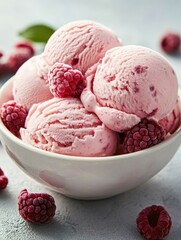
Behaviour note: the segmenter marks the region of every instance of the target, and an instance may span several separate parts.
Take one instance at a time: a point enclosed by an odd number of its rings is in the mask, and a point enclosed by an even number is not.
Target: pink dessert
[[[118,38],[111,30],[104,26],[96,22],[92,21],[87,21],[77,21],[69,23],[63,26],[54,33],[50,38],[45,48],[43,55],[45,59],[49,66],[51,66],[57,62],[65,63],[71,66],[76,69],[80,70],[84,74],[87,70],[87,69],[97,63],[105,54],[107,50],[117,46],[121,46],[122,44]]]
[[[21,66],[17,72],[14,77],[13,84],[13,92],[14,100],[19,104],[20,104],[28,110],[29,110],[32,105],[49,99],[53,97],[53,96],[50,91],[47,83],[41,78],[41,74],[39,74],[39,65],[40,67],[39,61],[43,61],[42,60],[40,56],[35,56],[30,59]]]
[[[179,98],[178,99],[175,107],[171,113],[167,115],[167,116],[160,120],[159,121],[158,123],[165,129],[166,133],[170,133],[171,134],[175,132],[179,127],[181,124],[181,102]]]
[[[39,56],[33,58],[27,62],[20,68],[15,76],[13,91],[14,98],[17,102],[17,103],[21,104],[28,109],[35,103],[41,102],[50,99],[52,96],[48,87],[48,73],[51,67],[56,63],[65,63],[71,66],[75,69],[80,70],[84,74],[88,68],[97,63],[104,55],[107,50],[114,47],[119,46],[122,44],[115,34],[109,29],[102,25],[92,21],[76,21],[65,25],[57,30],[50,38],[47,44],[43,53]],[[22,83],[25,81],[26,85]]]
[[[21,137],[23,141],[41,149],[57,153],[79,156],[101,156],[114,155],[116,151],[118,137],[117,133],[107,128],[98,118],[94,113],[90,113],[86,111],[79,99],[73,98],[54,98],[39,104],[35,104],[30,110],[26,120],[25,127],[20,130]]]
[[[47,151],[74,156],[85,156],[94,157],[109,156],[117,154],[124,154],[142,150],[155,145],[159,143],[176,131],[181,126],[181,118],[180,101],[178,97],[178,85],[177,78],[173,69],[167,60],[158,53],[150,49],[139,46],[122,46],[121,42],[112,31],[100,24],[92,21],[76,21],[63,26],[51,36],[42,54],[32,58],[24,64],[20,68],[13,78],[13,83],[11,100],[28,112],[25,123],[19,125],[16,136],[20,136],[23,141],[36,147]],[[3,121],[7,128],[10,121]]]
[[[147,48],[139,46],[126,46],[122,47],[118,47],[107,51],[101,62],[98,66],[94,77],[88,79],[87,88],[82,92],[81,99],[86,109],[89,111],[95,112],[102,122],[109,128],[117,132],[128,130],[139,122],[143,118],[153,118],[159,120],[168,115],[175,107],[178,95],[178,85],[176,76],[172,68],[165,58],[162,57],[159,53]]]

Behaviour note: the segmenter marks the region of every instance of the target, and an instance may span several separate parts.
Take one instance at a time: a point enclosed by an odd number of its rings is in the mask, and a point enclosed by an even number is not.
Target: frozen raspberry
[[[8,183],[8,178],[6,176],[2,175],[1,177],[0,175],[0,190],[1,190],[5,189]]]
[[[162,48],[165,52],[169,54],[177,52],[179,50],[181,42],[181,38],[180,38],[179,34],[175,33],[169,33],[165,35],[164,35],[161,40],[161,44],[160,42]]]
[[[24,127],[25,121],[27,114],[27,112],[25,108],[18,104],[13,100],[12,100],[3,104],[0,111],[1,117],[2,120],[5,126],[14,134],[18,136],[19,135],[19,131],[21,127]]]
[[[27,193],[29,192],[25,189],[21,191],[19,196],[18,199],[18,208],[19,212],[23,219],[29,222],[34,223],[44,223],[48,222],[52,219],[55,214],[56,207],[55,204],[54,198],[48,194],[44,193]]]
[[[148,148],[159,143],[164,140],[166,134],[164,130],[161,126],[157,124],[157,122],[153,120],[143,119],[142,120],[142,121],[129,130],[127,133],[123,143],[123,147],[124,153],[129,153],[134,152]]]
[[[55,63],[50,69],[48,76],[49,81],[49,85],[51,93],[56,97],[79,97],[82,91],[85,86],[85,83],[84,78],[82,74],[79,70],[74,69],[70,66],[66,64],[60,63]]]
[[[12,52],[10,54],[7,59],[7,63],[6,63],[8,71],[14,73],[18,70],[20,66],[28,60],[28,59],[32,57],[32,55],[31,51],[27,48],[20,47],[18,48],[14,48]]]
[[[20,42],[19,42],[15,44],[15,48],[25,48],[29,50],[31,54],[32,57],[35,53],[35,50],[31,42],[27,41],[22,41]]]
[[[155,240],[162,239],[166,236],[167,236],[170,230],[172,223],[170,215],[168,213],[162,206],[152,205],[142,210],[138,215],[136,220],[137,228],[141,235],[146,239],[151,240]]]

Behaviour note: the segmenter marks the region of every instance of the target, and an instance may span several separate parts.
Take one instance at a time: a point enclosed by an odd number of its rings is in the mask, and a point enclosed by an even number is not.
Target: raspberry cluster
[[[67,64],[61,63],[55,63],[50,69],[48,76],[49,81],[49,85],[51,93],[56,97],[79,97],[81,93],[85,86],[85,82],[84,78],[82,74],[79,70],[73,68]]]
[[[26,116],[27,118],[27,113],[26,109],[22,106],[18,104],[13,100],[12,100],[3,104],[0,111],[0,115],[2,120],[4,124],[11,132],[17,136],[19,136],[19,131],[21,127],[24,127]]]
[[[142,150],[148,148],[157,144],[164,140],[166,135],[165,130],[155,121],[151,119],[142,119],[141,122],[136,125],[128,131],[127,131],[123,144],[123,152],[126,153],[130,153]]]
[[[167,236],[169,232],[172,225],[171,217],[165,209],[164,207],[155,205],[152,205],[142,210],[138,215],[136,220],[137,228],[140,233],[145,239],[150,240],[155,240],[162,239],[166,236]]]
[[[36,223],[46,223],[50,221],[53,217],[55,214],[56,207],[55,204],[54,198],[48,194],[44,193],[27,193],[29,192],[25,189],[21,191],[19,196],[18,199],[18,208],[19,212],[23,219],[27,221],[27,222]]]

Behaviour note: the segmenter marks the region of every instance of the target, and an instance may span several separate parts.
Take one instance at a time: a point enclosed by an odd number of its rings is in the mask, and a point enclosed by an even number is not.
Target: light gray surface
[[[142,239],[136,229],[135,224],[135,219],[139,211],[146,206],[154,204],[160,204],[165,206],[172,216],[173,222],[173,226],[169,235],[166,239],[175,240],[181,240],[181,186],[180,188],[181,176],[180,172],[181,164],[181,147],[169,164],[158,174],[148,182],[138,188],[110,199],[98,201],[81,201],[70,199],[48,190],[38,184],[21,172],[9,158],[0,145],[0,164],[9,178],[9,184],[7,189],[0,193],[0,240],[10,239],[17,240],[42,240],[46,239],[65,240],[135,240]],[[104,0],[93,0],[89,1],[85,0],[74,1],[54,0],[50,1],[46,0],[32,0],[30,1],[0,0],[0,29],[1,33],[0,44],[0,48],[9,53],[12,46],[18,39],[16,33],[23,28],[30,24],[41,22],[49,24],[57,28],[63,24],[73,20],[82,19],[90,19],[98,21],[113,29],[125,44],[140,44],[154,49],[160,51],[159,44],[159,40],[162,33],[168,29],[179,31],[181,22],[181,1],[175,0],[150,1],[140,0],[136,1]],[[37,192],[49,192],[55,197],[57,208],[56,216],[51,223],[41,226],[30,225],[24,222],[17,213],[17,196],[22,188],[26,188],[30,191]],[[181,55],[173,56],[164,55],[171,61],[179,79],[179,84],[181,84]],[[0,79],[0,85],[5,81]]]

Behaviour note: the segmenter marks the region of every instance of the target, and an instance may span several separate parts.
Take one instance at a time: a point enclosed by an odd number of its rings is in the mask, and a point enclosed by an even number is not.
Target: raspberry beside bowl
[[[53,153],[38,149],[30,145],[26,144],[20,139],[14,136],[4,125],[0,119],[0,137],[5,150],[14,162],[28,175],[38,182],[48,187],[53,190],[73,198],[90,200],[91,199],[101,199],[113,196],[131,189],[139,185],[144,183],[161,170],[173,157],[180,145],[181,141],[181,127],[166,140],[150,148],[138,152],[121,155],[106,157],[77,157]],[[13,78],[4,84],[0,91],[0,106],[5,102],[11,99],[11,90]]]

